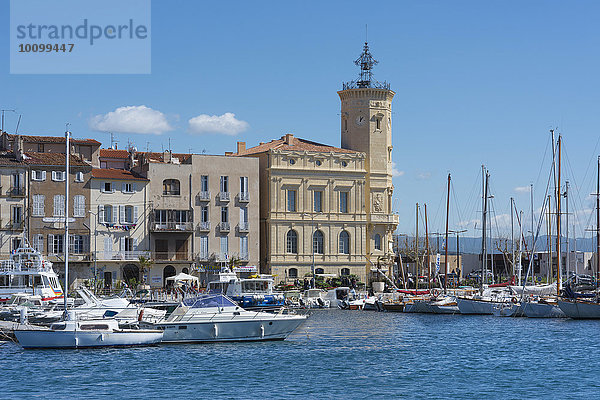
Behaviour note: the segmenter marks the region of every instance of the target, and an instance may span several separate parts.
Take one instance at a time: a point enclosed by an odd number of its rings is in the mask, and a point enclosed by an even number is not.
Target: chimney
[[[291,133],[287,133],[286,135],[285,133],[285,138],[284,140],[285,144],[289,145],[293,145],[293,141],[294,135]]]
[[[238,141],[237,144],[237,152],[238,154],[245,151],[246,149],[246,142],[242,142]]]
[[[165,150],[163,153],[163,162],[166,163],[171,163],[171,151],[169,150]]]
[[[15,157],[19,162],[23,161],[24,157],[23,146],[23,140],[21,136],[20,135],[16,135],[16,136],[13,147],[13,153]]]

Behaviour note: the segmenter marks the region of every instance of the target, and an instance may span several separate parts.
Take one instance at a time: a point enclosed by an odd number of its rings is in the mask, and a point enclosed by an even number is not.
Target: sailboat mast
[[[69,210],[69,183],[70,179],[69,175],[70,149],[70,133],[67,129],[65,133],[66,145],[66,162],[65,191],[65,208],[64,212],[65,230],[65,236],[63,240],[65,263],[65,286],[63,295],[64,297],[64,302],[65,316],[66,318],[67,313],[69,272],[69,224],[68,220]]]
[[[597,177],[596,206],[597,219],[596,230],[597,252],[596,258],[597,264],[597,271],[596,280],[600,274],[600,155],[598,158],[598,173]]]
[[[561,190],[561,136],[559,133],[558,140],[558,178],[556,190],[557,212],[556,218],[557,222],[557,238],[556,242],[557,256],[557,295],[560,295],[561,285],[561,243],[561,194],[560,196]]]
[[[514,236],[514,214],[513,216],[514,208],[513,204],[514,202],[514,198],[510,197],[511,212],[511,244],[512,266],[512,275],[515,276],[515,269],[516,271],[515,265],[516,259],[515,255]]]
[[[416,259],[416,273],[415,290],[415,294],[417,294],[419,285],[419,270],[420,272],[419,263],[419,226],[418,222],[419,212],[419,205],[420,204],[416,203],[416,228],[415,249]]]
[[[487,276],[487,259],[486,238],[486,234],[487,226],[486,228],[487,218],[487,192],[488,174],[484,166],[482,164],[482,176],[483,182],[482,199],[483,203],[482,214],[482,273],[480,283],[480,291],[483,291],[483,283]]]
[[[520,229],[519,236],[518,257],[517,266],[518,264],[517,272],[518,270],[518,285],[521,286],[522,282],[522,246],[524,242],[523,235],[523,211],[521,211],[520,214],[519,223]]]
[[[444,292],[446,295],[447,291],[448,269],[448,250],[449,244],[448,240],[449,226],[449,201],[450,191],[451,179],[451,175],[449,172],[448,177],[447,199],[446,216],[445,243],[445,252],[444,275]]]
[[[565,183],[566,186],[564,195],[565,199],[566,207],[565,213],[566,219],[565,223],[566,227],[566,276],[565,281],[567,281],[569,277],[570,263],[570,255],[569,222],[569,202],[568,195],[569,183],[568,179]]]
[[[534,237],[534,202],[533,183],[530,184],[531,215],[531,254],[529,262],[531,266],[532,265],[534,260],[533,249],[535,240]],[[535,268],[528,268],[531,270],[532,280],[532,284],[535,284]]]
[[[552,277],[553,267],[552,269],[553,264],[552,253],[552,230],[551,221],[552,223],[551,214],[551,197],[552,196],[548,195],[548,211],[547,215],[548,235],[547,239],[548,249],[548,274],[547,272],[548,280],[549,285]]]
[[[429,242],[428,223],[427,206],[425,203],[424,205],[425,220],[426,238],[426,253],[427,267],[428,285],[428,289],[431,290],[431,270],[430,255]]]

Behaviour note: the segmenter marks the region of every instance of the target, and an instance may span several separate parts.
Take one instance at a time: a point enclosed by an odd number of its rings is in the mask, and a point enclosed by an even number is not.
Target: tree
[[[151,258],[147,258],[143,256],[139,256],[138,263],[139,261],[142,277],[142,282],[145,286],[146,282],[145,275],[146,270],[150,270],[150,269],[154,263],[152,259]]]

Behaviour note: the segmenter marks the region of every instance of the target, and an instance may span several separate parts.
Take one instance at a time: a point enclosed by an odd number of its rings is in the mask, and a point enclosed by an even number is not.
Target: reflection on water
[[[544,320],[497,318],[490,316],[428,315],[332,310],[318,310],[287,340],[282,342],[176,345],[130,349],[24,351],[14,344],[0,346],[0,367],[3,372],[0,398],[69,397],[101,398],[109,395],[127,398],[204,398],[208,397],[255,398],[341,398],[390,397],[397,398],[558,398],[597,398],[600,388],[596,377],[599,364],[600,321]]]

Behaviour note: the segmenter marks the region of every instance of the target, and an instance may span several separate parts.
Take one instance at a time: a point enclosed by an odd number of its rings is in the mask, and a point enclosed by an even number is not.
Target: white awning
[[[194,281],[198,282],[199,280],[197,277],[189,275],[190,274],[181,273],[180,274],[166,278],[167,281]]]

